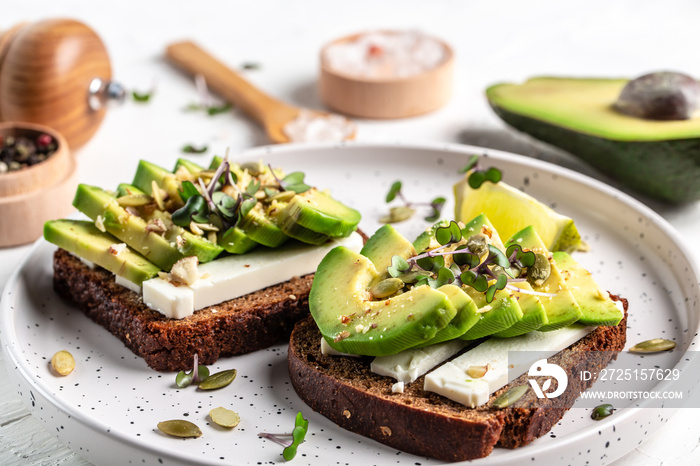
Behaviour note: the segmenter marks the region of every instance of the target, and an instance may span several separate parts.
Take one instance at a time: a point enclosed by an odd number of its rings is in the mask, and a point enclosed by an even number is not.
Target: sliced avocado
[[[395,254],[405,259],[417,255],[413,245],[390,224],[386,224],[378,229],[367,241],[364,245],[360,253],[371,260],[382,278],[388,277],[387,267],[391,265],[392,258]]]
[[[483,233],[487,235],[491,240],[491,244],[501,250],[505,250],[503,243],[497,230],[489,220],[486,214],[481,213],[466,223],[462,229],[462,233],[465,238],[468,238],[473,235]]]
[[[324,338],[337,351],[354,354],[377,356],[393,354],[431,339],[454,318],[457,312],[447,295],[428,286],[417,286],[407,292],[382,300],[370,300],[369,287],[379,279],[379,273],[372,262],[367,258],[344,247],[339,246],[330,251],[321,262],[315,275],[309,298],[309,308]]]
[[[120,183],[117,188],[116,193],[116,197],[120,197],[128,195],[139,195],[146,194],[144,191],[131,184],[124,183]]]
[[[116,198],[100,188],[79,183],[73,202],[75,207],[93,220],[101,217],[105,228],[108,232],[140,253],[150,261],[166,271],[170,271],[173,264],[186,256],[176,246],[160,234],[147,230],[147,221],[137,215],[131,215],[117,203]]]
[[[220,231],[217,235],[217,242],[226,252],[233,254],[244,254],[255,248],[259,244],[253,240],[238,227],[233,227],[222,233]]]
[[[472,298],[459,287],[451,284],[438,287],[438,290],[448,296],[457,311],[455,317],[430,340],[417,346],[427,346],[461,337],[481,319],[476,306]]]
[[[129,247],[115,255],[109,251],[112,246],[119,243],[118,239],[107,233],[102,232],[90,221],[60,219],[46,222],[44,226],[44,239],[78,256],[88,260],[140,286],[143,281],[156,277],[161,268],[149,261]]]
[[[465,286],[463,288],[476,304],[480,320],[459,338],[466,340],[472,340],[490,336],[494,334],[508,329],[522,319],[523,313],[515,296],[507,290],[500,290],[496,292],[492,303],[487,302],[484,293],[479,292],[470,287]]]
[[[418,252],[422,252],[439,247],[439,243],[435,239],[435,235],[438,228],[448,227],[450,224],[450,220],[442,220],[429,227],[419,235],[413,243],[414,248]]]
[[[227,252],[233,254],[243,254],[248,252],[257,246],[258,242],[252,240],[244,231],[237,227],[233,227],[223,232],[217,232],[217,243]],[[196,177],[204,168],[195,163],[180,157],[177,161],[173,171],[175,173],[182,168],[186,169],[190,174]]]
[[[155,181],[159,187],[165,191],[168,195],[169,200],[173,202],[176,207],[182,206],[183,203],[179,193],[180,184],[174,174],[150,162],[149,162],[140,159],[132,184],[143,191],[147,194],[152,195],[152,182]]]
[[[349,235],[356,229],[361,217],[359,212],[334,199],[330,195],[312,188],[305,192],[295,195],[280,211],[279,223],[283,231],[291,237],[297,237],[296,228],[299,226],[322,235],[333,237],[345,237]]]
[[[535,77],[522,84],[505,83],[493,85],[486,90],[488,101],[498,116],[514,128],[568,151],[639,192],[652,197],[676,203],[683,203],[700,199],[700,125],[700,116],[686,120],[666,121],[638,118],[621,113],[613,107],[628,79],[569,78],[563,77]]]
[[[585,269],[573,258],[565,252],[554,252],[553,257],[575,299],[580,306],[582,314],[578,322],[585,325],[606,326],[618,325],[623,317],[623,313],[606,291],[601,290],[589,271]]]
[[[193,175],[196,175],[205,169],[197,164],[193,162],[183,158],[178,158],[172,173],[176,173],[180,168],[184,168]]]
[[[548,277],[542,284],[531,284],[533,289],[538,292],[550,294],[554,296],[539,296],[540,300],[546,311],[548,322],[540,327],[538,331],[550,331],[567,326],[579,320],[582,316],[581,309],[565,281],[556,263],[550,257],[550,253],[532,226],[528,226],[515,234],[506,242],[506,248],[512,244],[518,244],[524,249],[528,249],[547,258],[550,263],[550,272]]]
[[[507,329],[496,333],[493,336],[501,338],[508,338],[522,335],[531,331],[536,330],[548,323],[547,313],[539,297],[529,294],[516,292],[515,295],[517,297],[518,303],[523,313],[523,317],[517,322]],[[510,284],[526,291],[533,291],[532,286],[526,282],[516,282]]]

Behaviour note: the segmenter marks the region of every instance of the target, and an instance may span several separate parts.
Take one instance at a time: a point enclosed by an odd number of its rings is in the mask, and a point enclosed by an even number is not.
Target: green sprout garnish
[[[260,186],[259,182],[251,181],[245,191],[241,191],[237,186],[235,176],[231,171],[229,160],[225,158],[212,177],[207,187],[199,178],[200,190],[190,181],[184,181],[179,192],[182,199],[186,204],[172,214],[172,219],[175,224],[182,227],[188,227],[191,222],[202,223],[209,223],[223,227],[223,232],[235,227],[241,219],[247,215],[257,202],[255,195]],[[237,193],[235,197],[228,195],[222,189],[226,186],[232,186]]]
[[[305,174],[302,172],[294,172],[287,175],[281,179],[278,178],[269,164],[268,166],[271,173],[279,185],[279,191],[292,191],[298,194],[308,191],[312,187],[304,183]]]
[[[183,146],[181,150],[184,153],[196,154],[200,154],[204,153],[208,150],[208,146],[204,145],[199,147],[189,144]]]
[[[474,154],[469,160],[466,166],[459,170],[459,173],[468,173],[471,169],[472,173],[469,175],[468,182],[472,189],[478,189],[484,182],[489,181],[493,183],[496,183],[500,181],[502,177],[502,173],[498,169],[491,167],[487,169],[483,169],[479,167],[479,163],[480,157]]]
[[[242,70],[259,70],[262,66],[258,63],[252,62],[246,62],[241,65]]]
[[[291,433],[272,434],[270,433],[260,433],[257,435],[261,438],[265,438],[285,447],[283,451],[283,458],[287,461],[292,460],[296,455],[298,446],[303,442],[308,431],[308,420],[304,419],[302,413],[298,412],[296,416],[295,427]]]
[[[523,281],[521,277],[522,270],[535,264],[535,252],[523,250],[520,245],[514,244],[508,247],[505,253],[476,235],[464,238],[462,228],[453,220],[448,226],[438,228],[435,233],[435,238],[440,246],[407,259],[397,255],[393,256],[387,271],[391,277],[398,278],[407,283],[415,286],[426,285],[437,288],[446,284],[466,285],[485,295],[487,303],[493,302],[496,292],[509,287],[522,293],[526,292],[547,296],[552,294],[526,291],[509,284],[512,282]],[[445,267],[445,256],[452,256],[453,262],[449,267]]]
[[[227,103],[220,105],[206,105],[195,103],[191,103],[184,108],[185,111],[205,111],[209,116],[213,116],[228,112],[233,108],[233,104]]]
[[[131,94],[134,101],[141,103],[144,103],[149,102],[154,93],[153,91],[145,92],[141,92],[133,90]]]
[[[433,222],[437,220],[446,201],[445,197],[438,197],[434,199],[429,203],[417,203],[407,201],[402,192],[402,181],[395,181],[391,186],[385,198],[386,204],[398,199],[402,201],[404,205],[392,207],[388,216],[384,216],[379,220],[383,223],[396,223],[407,220],[412,217],[415,212],[414,206],[429,206],[432,213],[424,218],[426,221]]]
[[[209,370],[206,366],[198,364],[198,355],[199,354],[195,353],[193,367],[192,371],[188,373],[184,371],[179,372],[176,377],[176,385],[180,388],[185,388],[193,383],[197,384],[209,377]]]

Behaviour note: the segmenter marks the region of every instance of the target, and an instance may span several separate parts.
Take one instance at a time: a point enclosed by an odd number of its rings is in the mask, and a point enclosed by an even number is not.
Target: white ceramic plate
[[[288,379],[284,344],[249,355],[220,359],[211,371],[236,368],[239,376],[228,388],[212,392],[175,388],[173,374],[153,372],[111,335],[55,295],[52,289],[52,245],[40,240],[8,283],[0,305],[1,333],[12,381],[29,409],[72,450],[98,464],[264,464],[282,462],[281,447],[257,437],[258,432],[290,432],[296,412],[301,410],[310,421],[310,430],[295,462],[318,465],[434,464],[438,462],[399,452],[339,428],[311,410],[299,400]],[[678,346],[672,357],[682,370],[690,363],[690,351],[696,345],[700,307],[699,274],[690,262],[673,229],[655,213],[620,192],[574,172],[520,156],[466,146],[326,145],[322,146],[274,146],[251,151],[246,155],[291,170],[303,170],[312,184],[333,189],[333,195],[363,212],[362,228],[369,233],[379,227],[378,218],[389,210],[383,199],[392,181],[403,180],[405,196],[412,201],[428,201],[441,194],[450,200],[443,213],[450,216],[453,208],[452,185],[460,178],[457,172],[473,153],[489,155],[484,165],[500,167],[506,180],[574,218],[591,250],[576,256],[606,288],[630,299],[628,340],[632,343],[659,336],[677,341]],[[526,447],[515,450],[496,449],[491,456],[476,463],[492,465],[516,464],[520,461],[559,464],[603,464],[622,455],[650,436],[673,409],[622,409],[603,421],[591,421],[589,409],[573,408],[551,432]],[[183,418],[197,423],[205,433],[201,438],[183,440],[166,437],[155,428],[160,420]],[[77,368],[69,377],[58,378],[49,372],[48,360],[59,349],[67,349],[76,357]],[[221,405],[239,412],[243,421],[231,432],[209,423],[208,410]],[[410,223],[396,225],[404,234],[414,235],[427,225],[420,212]]]

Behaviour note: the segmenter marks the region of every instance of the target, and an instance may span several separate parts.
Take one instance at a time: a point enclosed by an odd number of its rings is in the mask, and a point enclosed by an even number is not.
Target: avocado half
[[[628,79],[534,77],[522,84],[500,83],[486,89],[487,99],[497,115],[514,128],[569,152],[642,194],[673,203],[684,203],[700,199],[700,116],[689,120],[665,121],[642,119],[624,115],[613,109],[613,105]]]

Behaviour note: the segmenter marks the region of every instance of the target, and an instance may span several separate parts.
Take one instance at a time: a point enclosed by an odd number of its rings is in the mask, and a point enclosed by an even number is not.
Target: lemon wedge
[[[560,214],[531,196],[501,181],[497,183],[485,182],[477,189],[471,188],[467,181],[470,171],[465,176],[462,180],[454,185],[455,204],[455,217],[457,221],[466,222],[484,212],[495,228],[503,237],[507,238],[526,227],[532,225],[550,251],[563,251],[570,252],[586,248],[574,223],[571,218]]]

